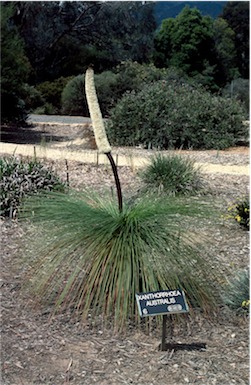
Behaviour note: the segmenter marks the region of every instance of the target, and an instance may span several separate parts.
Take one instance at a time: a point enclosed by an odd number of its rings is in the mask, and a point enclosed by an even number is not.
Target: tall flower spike
[[[93,68],[89,67],[86,72],[85,79],[85,89],[87,101],[88,106],[93,127],[96,144],[98,149],[99,153],[103,153],[106,154],[111,152],[111,148],[107,137],[103,120],[99,105],[95,87],[94,80],[94,73]]]

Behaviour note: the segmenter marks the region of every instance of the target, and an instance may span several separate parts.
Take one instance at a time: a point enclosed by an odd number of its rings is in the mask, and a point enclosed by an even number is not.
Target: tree
[[[217,68],[215,72],[215,78],[218,85],[223,86],[228,82],[233,79],[238,77],[239,73],[237,66],[237,55],[235,45],[235,34],[233,30],[229,26],[227,22],[222,18],[217,18],[213,24],[213,34],[214,46],[215,58],[217,62]]]
[[[249,1],[231,1],[226,3],[225,7],[223,8],[222,17],[224,19],[228,22],[229,25],[235,33],[235,46],[237,54],[237,61],[238,69],[242,78],[249,79]]]
[[[83,56],[89,56],[85,46],[90,40],[94,33],[90,34],[90,29],[94,22],[95,17],[101,6],[96,2],[26,2],[14,2],[15,12],[13,19],[14,23],[18,26],[19,31],[25,42],[25,49],[34,70],[34,81],[51,80],[66,75],[74,73],[76,60],[80,64],[84,65]],[[71,68],[72,73],[68,73]]]
[[[16,27],[11,22],[11,17],[14,13],[14,9],[11,2],[1,3],[1,118],[2,122],[19,122],[24,120],[26,116],[26,111],[24,99],[27,93],[25,83],[28,77],[30,69],[29,61],[25,55],[23,42],[19,35]]]
[[[207,16],[202,16],[200,12],[195,8],[185,7],[177,17],[164,20],[160,29],[155,36],[155,64],[161,67],[173,66],[182,70],[187,74],[197,79],[197,81],[208,87],[212,91],[216,91],[225,86],[225,84],[235,78],[239,77],[241,70],[238,57],[238,51],[236,43],[236,33],[233,25],[229,24],[227,20],[219,17],[215,20]],[[240,24],[242,19],[242,15],[240,12],[239,17]],[[245,58],[246,53],[242,55]]]
[[[157,56],[156,65],[164,67],[173,66],[183,70],[186,73],[191,76],[195,76],[205,70],[207,64],[212,62],[212,27],[213,19],[205,15],[204,18],[196,8],[192,9],[186,6],[178,16],[174,19],[168,19],[163,21],[160,31],[157,34],[155,40],[156,58]]]
[[[114,56],[114,62],[119,62],[129,60],[137,61],[138,63],[148,62],[151,57],[153,49],[153,40],[156,24],[154,17],[153,10],[154,5],[150,3],[142,4],[144,3],[135,1],[130,2],[107,2],[100,13],[100,27],[106,35],[106,40],[102,39],[102,44],[105,44],[110,55]]]
[[[95,1],[65,2],[29,2],[14,2],[16,10],[14,20],[19,29],[21,35],[24,39],[26,52],[34,69],[34,82],[40,82],[46,80],[51,80],[63,76],[78,75],[91,63],[95,64],[95,72],[100,72],[116,65],[122,60],[132,59],[143,62],[150,57],[153,47],[153,34],[156,27],[153,14],[153,5],[134,2],[99,2]]]
[[[163,67],[168,67],[169,61],[172,55],[172,33],[174,26],[175,20],[171,18],[170,18],[163,20],[160,31],[156,34],[154,41],[155,52],[154,53],[154,62],[156,66]]]

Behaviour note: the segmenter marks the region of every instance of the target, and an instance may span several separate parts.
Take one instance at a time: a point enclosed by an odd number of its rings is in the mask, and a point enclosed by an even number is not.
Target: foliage
[[[71,77],[66,77],[68,78],[61,77],[57,79],[56,78],[53,82],[48,81],[41,83],[36,86],[36,90],[40,93],[43,100],[44,109],[46,109],[46,106],[50,105],[52,108],[50,113],[55,114],[57,114],[61,112],[61,98],[62,92],[67,83],[73,78]]]
[[[237,314],[249,314],[250,302],[249,298],[250,294],[249,289],[249,271],[247,268],[246,270],[238,271],[231,280],[229,280],[228,284],[225,288],[225,292],[223,296],[223,299],[226,305],[237,312]]]
[[[64,114],[75,115],[80,115],[89,116],[89,112],[86,99],[85,92],[84,93],[85,86],[85,82],[84,75],[79,75],[67,83],[62,93],[62,111]],[[109,115],[109,110],[116,104],[118,96],[118,75],[110,71],[105,71],[100,74],[95,75],[95,83],[101,111],[103,116]]]
[[[208,149],[212,148],[221,149],[234,145],[244,131],[242,122],[245,116],[243,110],[238,102],[218,96],[213,96],[202,88],[179,82],[170,82],[160,81],[151,85],[147,85],[139,93],[133,92],[124,95],[111,112],[111,117],[108,123],[108,135],[112,144],[117,145],[153,147],[160,149],[179,148]]]
[[[69,115],[81,115],[88,116],[88,109],[86,100],[85,96],[84,79],[84,75],[79,75],[68,82],[63,90],[62,95],[62,113]]]
[[[173,66],[180,69],[191,77],[197,78],[212,91],[216,91],[220,87],[230,80],[238,75],[235,45],[234,41],[235,34],[226,21],[220,18],[214,20],[208,16],[202,16],[198,9],[185,6],[176,18],[170,18],[163,20],[161,27],[156,33],[155,38],[155,45],[154,62],[157,66],[164,67]]]
[[[189,223],[189,218],[195,218],[208,212],[208,207],[201,205],[179,201],[173,197],[164,201],[157,201],[153,199],[142,199],[132,205],[124,205],[122,212],[118,211],[117,202],[106,198],[101,198],[92,193],[72,193],[68,194],[50,193],[28,199],[22,211],[22,217],[32,219],[34,227],[31,234],[37,255],[32,250],[32,260],[29,278],[31,286],[27,285],[39,302],[53,305],[53,313],[70,309],[85,319],[91,315],[94,323],[101,315],[104,322],[111,322],[119,329],[126,327],[129,322],[139,322],[134,293],[138,292],[180,287],[184,289],[191,306],[198,306],[205,311],[212,311],[216,304],[215,300],[216,290],[211,288],[215,285],[213,270],[208,266],[205,258],[206,254],[201,255],[190,230],[188,235],[184,223]],[[40,240],[38,236],[34,237],[33,230],[42,236]]]
[[[0,159],[0,202],[1,200],[0,207],[1,216],[16,217],[22,200],[26,195],[37,193],[44,190],[48,191],[53,190],[60,191],[64,191],[64,184],[56,175],[52,169],[46,167],[36,160],[25,161],[14,157],[8,158],[4,157]]]
[[[186,6],[175,19],[167,19],[162,22],[161,28],[157,33],[155,39],[156,59],[156,64],[167,67],[172,66],[180,68],[186,73],[193,76],[203,71],[205,61],[212,61],[210,56],[212,49],[212,19],[207,16],[202,16],[199,10]],[[159,51],[161,55],[157,55]]]
[[[222,18],[217,18],[213,24],[213,31],[214,51],[216,67],[214,71],[214,75],[215,81],[221,88],[229,81],[238,77],[239,73],[237,66],[237,56],[235,44],[235,34],[228,24],[227,21]]]
[[[239,72],[242,78],[249,79],[249,12],[249,1],[230,1],[226,3],[223,9],[222,15],[221,17],[226,20],[228,24],[235,34],[235,45],[237,56],[237,64]]]
[[[24,100],[26,108],[27,111],[30,112],[44,104],[44,100],[42,95],[41,94],[35,87],[30,85],[26,83],[27,84],[24,84],[25,95]]]
[[[85,71],[86,67],[92,62],[95,66],[95,71],[101,72],[114,66],[122,60],[129,60],[148,61],[153,47],[153,34],[156,26],[153,14],[153,5],[149,3],[145,4],[138,2],[101,2],[97,1],[59,2],[55,1],[47,2],[24,2],[14,2],[15,12],[13,20],[25,42],[25,49],[33,68],[33,79],[35,83],[67,76],[76,75]]]
[[[250,100],[249,95],[249,79],[237,78],[239,79],[235,79],[230,83],[226,84],[226,85],[222,91],[223,96],[229,97],[230,98],[234,98],[242,102],[245,108],[246,112],[247,119],[249,119]]]
[[[185,76],[184,75],[181,70],[176,69],[172,68],[158,68],[152,64],[139,64],[138,62],[126,61],[121,63],[116,67],[115,71],[118,75],[118,79],[117,86],[116,90],[118,95],[117,99],[120,99],[125,92],[134,90],[135,91],[141,90],[144,85],[150,83],[163,79],[168,80],[175,79],[177,80]]]
[[[17,28],[9,21],[14,11],[13,6],[10,2],[1,3],[1,122],[21,122],[25,121],[27,112],[24,99],[27,95],[25,87],[25,84],[27,80],[30,69],[30,64],[24,52],[23,42],[18,33]]]
[[[202,189],[202,183],[199,172],[199,169],[195,167],[194,161],[191,159],[185,159],[178,155],[174,154],[165,156],[161,154],[158,154],[151,158],[151,162],[145,169],[142,174],[143,180],[148,189],[171,195],[182,194],[190,194]]]
[[[167,81],[177,79],[175,80],[182,79],[183,75],[182,72],[172,68],[168,69],[159,69],[151,64],[140,64],[136,62],[128,61],[120,63],[113,71],[106,71],[95,75],[95,83],[101,110],[103,116],[109,116],[111,110],[121,98],[125,92],[134,90],[138,91],[142,89],[144,85],[151,83],[157,80],[164,79]],[[87,104],[84,92],[84,76],[78,75],[67,83],[62,93],[62,111],[64,114],[88,116],[89,112],[88,111]]]
[[[243,199],[239,199],[235,204],[229,207],[228,212],[228,218],[234,218],[244,229],[249,230],[250,226],[250,205],[248,196]]]

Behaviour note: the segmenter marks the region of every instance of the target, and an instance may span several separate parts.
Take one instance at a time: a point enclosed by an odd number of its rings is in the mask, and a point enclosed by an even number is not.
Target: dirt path
[[[97,151],[93,150],[85,150],[80,147],[77,151],[67,148],[67,142],[61,143],[61,147],[50,146],[22,144],[5,143],[1,142],[0,145],[0,154],[13,154],[32,157],[35,154],[37,158],[43,158],[55,160],[64,160],[64,159],[84,162],[85,163],[104,164],[108,163],[107,157],[102,154],[97,154]],[[204,173],[216,173],[236,175],[249,175],[249,165],[227,165],[196,162],[196,165],[201,166],[201,171]],[[142,156],[132,155],[129,151],[127,156],[114,153],[115,161],[118,166],[128,166],[134,168],[139,168],[144,166],[149,162],[150,156]]]

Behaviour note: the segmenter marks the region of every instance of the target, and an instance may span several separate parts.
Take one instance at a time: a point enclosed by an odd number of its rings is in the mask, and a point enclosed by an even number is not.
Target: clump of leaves
[[[195,162],[191,159],[186,159],[179,155],[175,154],[167,155],[157,154],[151,158],[151,162],[145,169],[141,175],[144,182],[148,190],[149,189],[171,195],[182,194],[189,194],[194,193],[202,189],[202,180],[200,174],[199,168],[195,166]]]
[[[241,199],[229,208],[228,211],[229,213],[228,218],[234,218],[244,229],[249,230],[250,226],[250,206],[249,199],[250,198],[246,197],[243,199]]]
[[[32,256],[28,288],[37,299],[48,307],[48,303],[52,304],[53,312],[57,312],[72,309],[85,320],[90,313],[95,321],[97,316],[112,322],[117,329],[124,329],[129,322],[138,323],[139,319],[135,297],[136,293],[181,287],[186,293],[189,302],[210,313],[216,307],[215,273],[205,260],[206,253],[202,256],[191,233],[182,230],[186,218],[196,217],[209,209],[201,205],[183,202],[172,196],[167,200],[141,199],[131,205],[125,203],[121,212],[114,201],[91,194],[81,193],[60,194],[50,193],[29,198],[22,212],[24,217],[33,220],[36,237],[32,237],[38,257]],[[40,244],[38,234],[42,235]]]
[[[0,212],[2,216],[13,218],[17,215],[22,200],[26,195],[37,193],[41,191],[49,191],[53,190],[58,191],[64,191],[65,185],[53,171],[52,169],[45,166],[37,160],[25,160],[19,159],[13,156],[14,157],[5,157],[0,159]]]
[[[249,312],[250,304],[249,295],[250,297],[249,288],[249,272],[246,268],[246,270],[242,270],[236,273],[234,277],[229,281],[227,286],[225,289],[225,293],[223,297],[225,304],[235,311],[238,315],[243,313],[248,314]]]
[[[160,81],[147,85],[139,91],[133,91],[124,94],[111,112],[107,125],[109,138],[112,145],[123,146],[132,146],[141,145],[147,148],[170,149],[177,148],[192,149],[223,149],[234,145],[247,134],[243,122],[246,115],[240,103],[234,99],[231,100],[220,96],[213,95],[201,87],[177,81]]]

